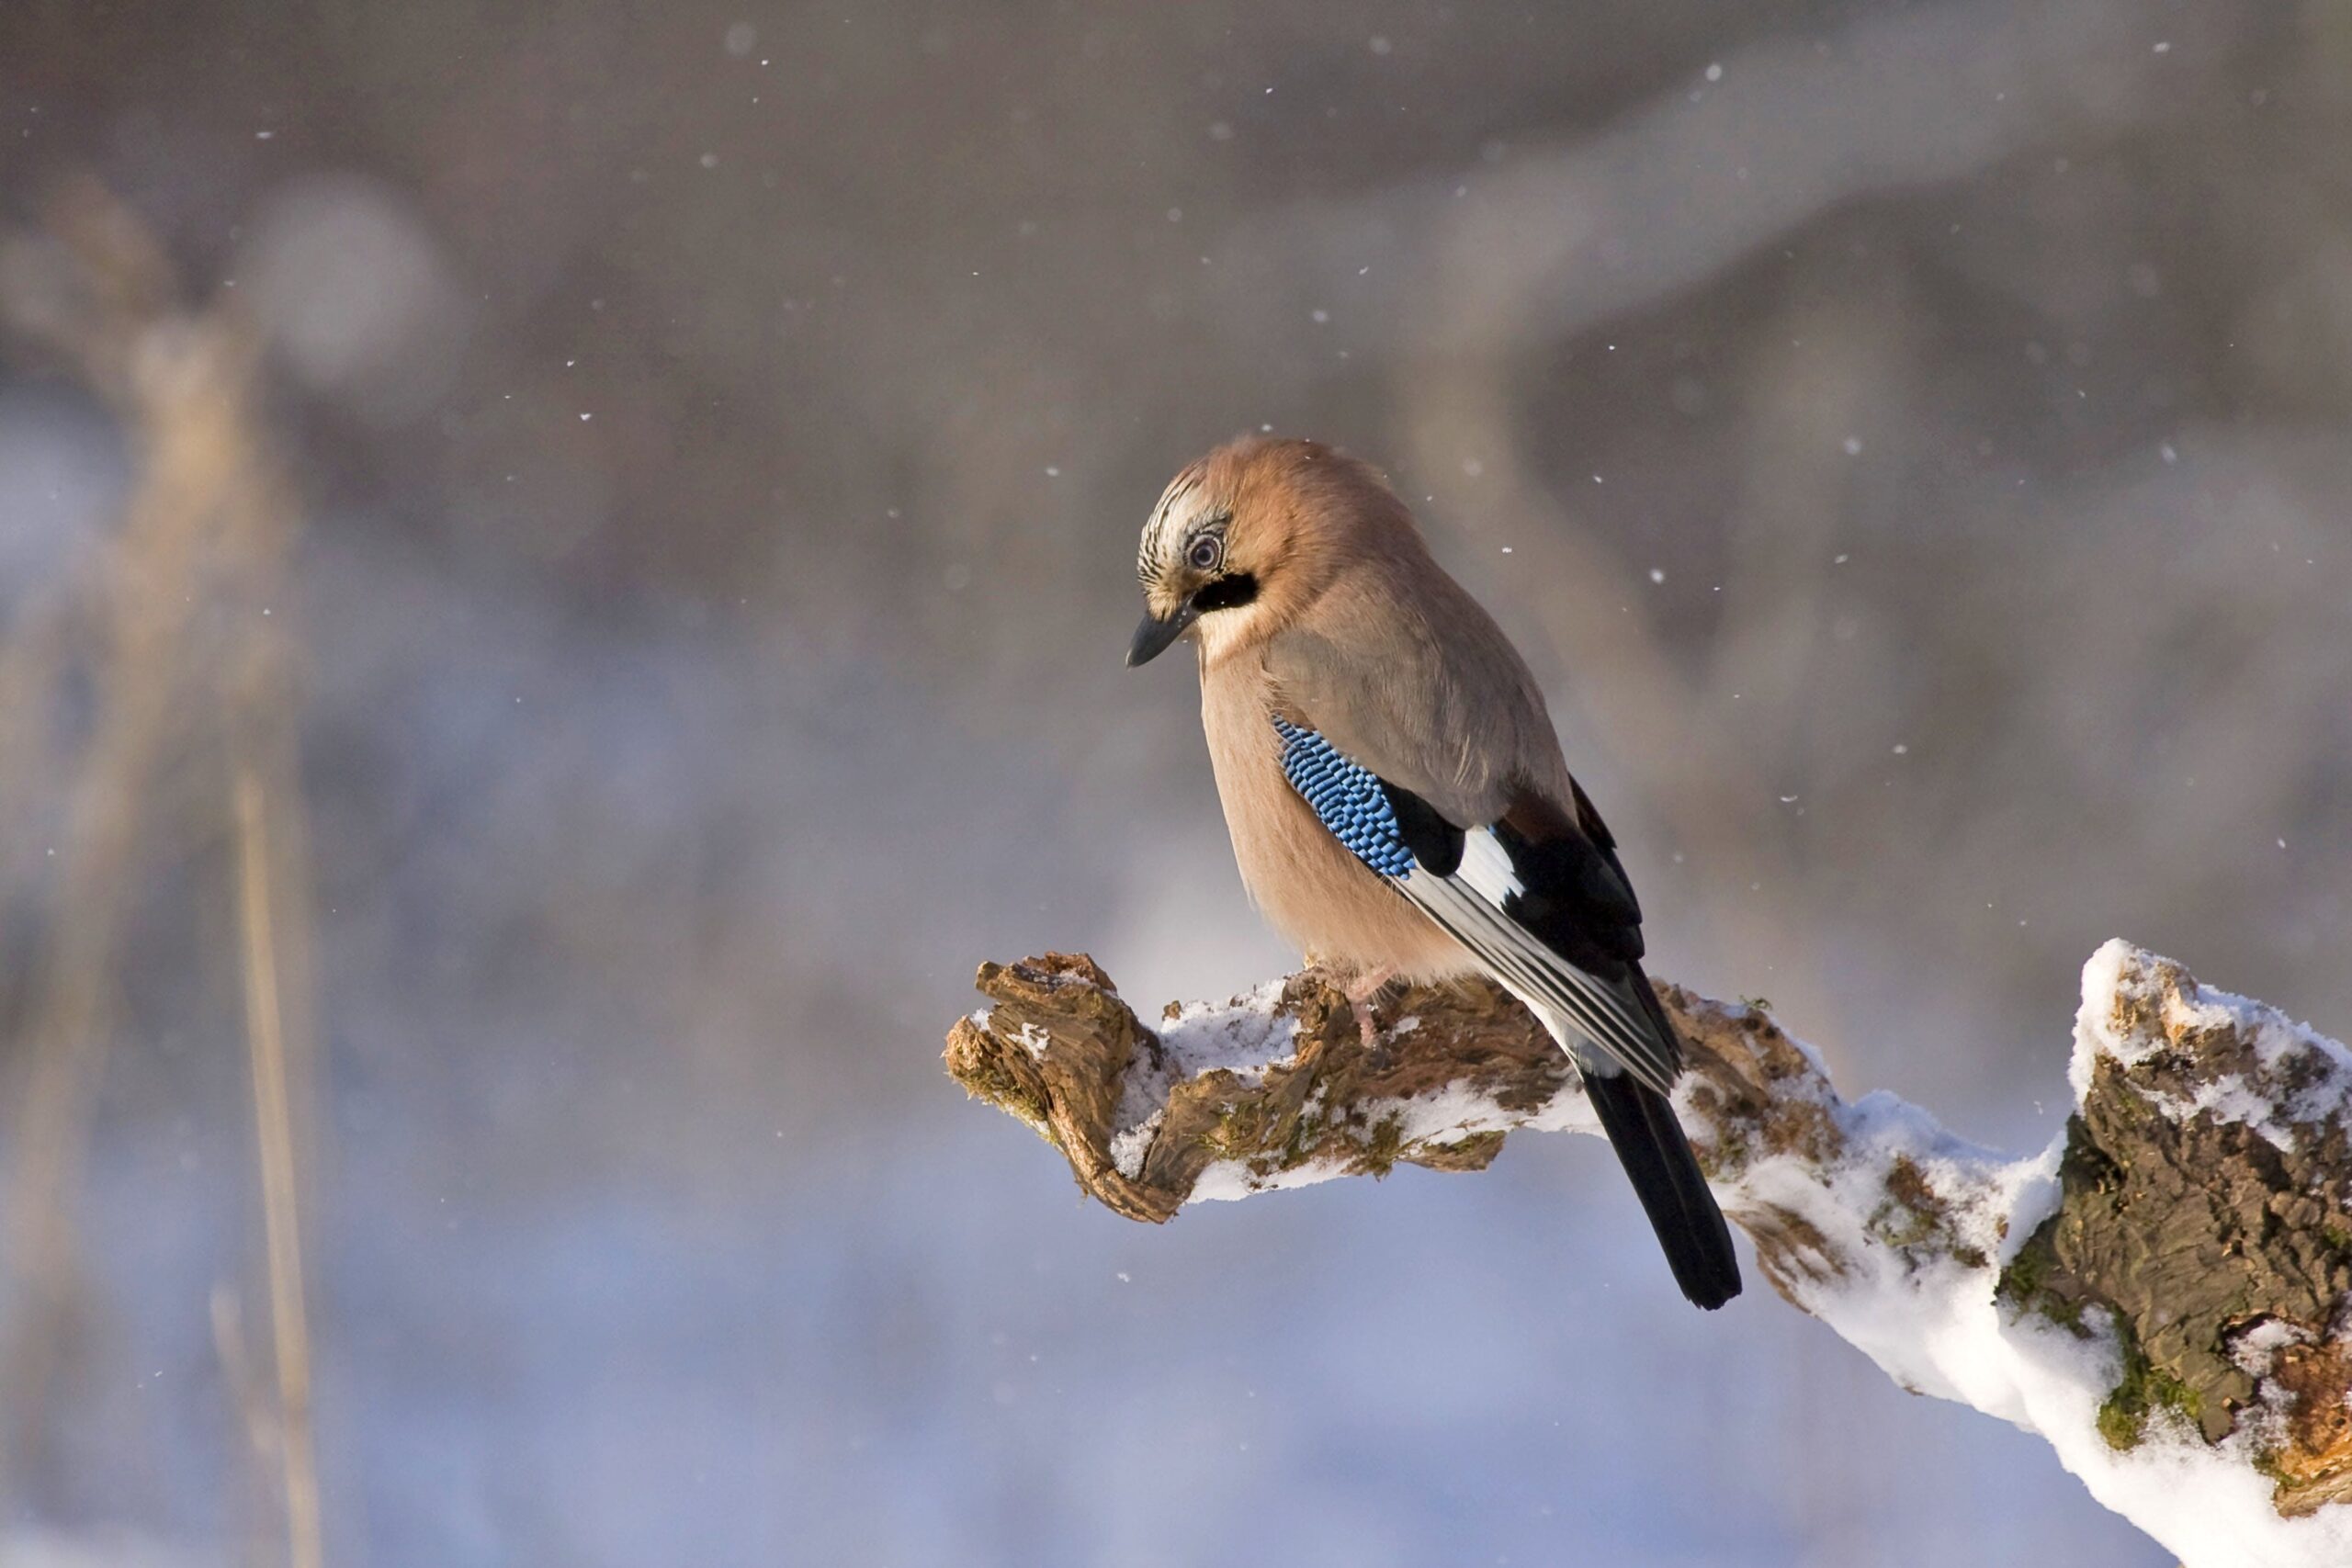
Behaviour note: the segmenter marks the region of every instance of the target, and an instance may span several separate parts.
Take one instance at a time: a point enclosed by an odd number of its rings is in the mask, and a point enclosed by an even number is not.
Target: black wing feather
[[[1577,818],[1573,822],[1538,797],[1526,797],[1494,829],[1525,891],[1506,902],[1506,910],[1565,958],[1604,978],[1628,980],[1652,1032],[1679,1064],[1681,1043],[1640,964],[1645,951],[1639,904],[1619,858],[1613,836],[1580,786],[1571,784]],[[1712,1311],[1740,1292],[1740,1272],[1727,1227],[1667,1097],[1628,1074],[1606,1075],[1586,1070],[1581,1074],[1588,1096],[1652,1224],[1679,1286],[1693,1303]]]
[[[1493,831],[1510,859],[1523,891],[1511,901],[1510,913],[1564,957],[1604,979],[1616,980],[1645,953],[1640,905],[1616,852],[1615,840],[1582,791],[1572,784],[1577,814],[1575,818],[1532,791],[1521,790]]]
[[[1395,816],[1404,842],[1419,866],[1439,876],[1452,875],[1459,867],[1466,837],[1464,829],[1452,824],[1430,803],[1413,792],[1383,779],[1378,784]]]

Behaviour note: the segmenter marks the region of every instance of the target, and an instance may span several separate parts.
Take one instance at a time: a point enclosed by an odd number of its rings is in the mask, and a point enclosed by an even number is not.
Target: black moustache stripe
[[[1238,571],[1218,579],[1204,586],[1193,595],[1192,604],[1203,613],[1245,605],[1254,601],[1259,592],[1258,581],[1252,574]]]

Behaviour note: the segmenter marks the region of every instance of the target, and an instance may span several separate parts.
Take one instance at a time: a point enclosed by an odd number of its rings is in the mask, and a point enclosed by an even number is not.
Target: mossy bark
[[[1859,1269],[1957,1268],[1981,1276],[2012,1313],[2038,1314],[2083,1336],[2110,1335],[2123,1371],[2099,1414],[2099,1430],[2118,1448],[2136,1444],[2166,1411],[2212,1444],[2257,1408],[2271,1415],[2260,1460],[2279,1512],[2292,1517],[2352,1496],[2352,1352],[2340,1338],[2352,1305],[2352,1156],[2341,1105],[2296,1122],[2289,1109],[2328,1066],[2316,1054],[2258,1050],[2249,1032],[2198,1011],[2196,982],[2176,965],[2143,955],[2143,971],[2115,1001],[2115,1027],[2143,1048],[2095,1059],[2089,1092],[2070,1124],[2057,1209],[2000,1269],[1955,1217],[1978,1193],[1939,1191],[1917,1162],[1889,1160],[1859,1210],[1860,1240],[1836,1241],[1807,1213],[1739,1186],[1760,1161],[1791,1161],[1826,1182],[1847,1160],[1848,1112],[1814,1055],[1787,1037],[1758,1003],[1722,1004],[1664,983],[1657,991],[1687,1045],[1690,1068],[1677,1103],[1702,1164],[1770,1282],[1793,1305]],[[1305,1175],[1385,1174],[1396,1163],[1472,1171],[1493,1161],[1510,1126],[1576,1124],[1581,1090],[1566,1060],[1515,1000],[1483,981],[1404,990],[1374,1006],[1375,1047],[1367,1050],[1348,999],[1311,971],[1287,979],[1272,1010],[1296,1028],[1288,1054],[1243,1073],[1219,1067],[1186,1078],[1090,958],[1053,954],[979,971],[992,1010],[958,1021],[947,1041],[947,1070],[972,1093],[1017,1115],[1060,1149],[1084,1190],[1129,1218],[1164,1223],[1212,1167],[1227,1161],[1251,1187]],[[2292,1152],[2242,1121],[2177,1111],[2224,1082],[2269,1104]],[[1142,1132],[1118,1126],[1126,1076],[1139,1067],[1171,1078],[1156,1124]],[[1403,1113],[1444,1090],[1479,1108],[1473,1122],[1435,1129]],[[2248,1336],[2267,1323],[2271,1351],[2250,1356]],[[1124,1133],[1128,1168],[1113,1153]]]
[[[2170,1410],[2218,1443],[2274,1390],[2288,1396],[2284,1438],[2265,1455],[2281,1513],[2299,1514],[2352,1496],[2352,1368],[2341,1346],[2329,1345],[2352,1293],[2352,1155],[2342,1113],[2295,1116],[2323,1059],[2303,1052],[2264,1057],[2246,1030],[2214,1026],[2199,1015],[2196,981],[2177,965],[2157,963],[2149,987],[2116,1002],[2123,1033],[2146,1043],[2150,1054],[2128,1066],[2110,1055],[2095,1061],[2089,1090],[2068,1125],[2060,1208],[2025,1244],[2003,1279],[2010,1299],[2083,1331],[2086,1308],[2105,1308],[2121,1345],[2125,1374],[2101,1410],[2101,1431],[2116,1448],[2135,1447],[2158,1411]],[[2278,1138],[2210,1109],[2182,1115],[2166,1108],[2197,1105],[2221,1084],[2267,1109]],[[2270,1355],[2249,1354],[2248,1337],[2263,1328],[2291,1342]]]

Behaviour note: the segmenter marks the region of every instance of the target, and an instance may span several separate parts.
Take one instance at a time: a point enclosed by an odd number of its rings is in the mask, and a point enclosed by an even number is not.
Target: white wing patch
[[[1673,1047],[1659,1037],[1627,980],[1611,984],[1566,961],[1505,912],[1505,899],[1523,890],[1505,849],[1487,829],[1467,831],[1461,863],[1453,875],[1440,877],[1422,867],[1407,878],[1390,878],[1391,885],[1480,959],[1498,983],[1533,1012],[1556,1041],[1587,1068],[1610,1077],[1623,1069],[1661,1093],[1669,1092],[1680,1066]]]
[[[1525,892],[1507,852],[1489,828],[1476,828],[1465,831],[1463,856],[1454,875],[1498,910],[1508,897]]]

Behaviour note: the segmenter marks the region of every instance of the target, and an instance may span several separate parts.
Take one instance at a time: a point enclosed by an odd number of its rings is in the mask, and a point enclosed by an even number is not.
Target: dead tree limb
[[[1843,1100],[1815,1055],[1755,1004],[1725,1005],[1664,983],[1658,990],[1690,1048],[1677,1106],[1725,1213],[1751,1239],[1759,1270],[1782,1297],[1855,1343],[1906,1388],[1958,1400],[2042,1435],[2100,1501],[2138,1523],[2190,1564],[2342,1564],[2352,1552],[2352,1054],[2260,1005],[2202,988],[2178,964],[2111,942],[2086,966],[2071,1067],[2076,1109],[2041,1154],[2016,1159],[1965,1143],[1891,1095]],[[1183,1206],[1413,1164],[1449,1171],[1484,1168],[1513,1129],[1597,1131],[1566,1060],[1514,1001],[1483,983],[1413,989],[1378,1005],[1379,1054],[1365,1052],[1346,999],[1306,973],[1222,1006],[1170,1005],[1157,1031],[1143,1024],[1090,958],[1054,954],[979,972],[990,1006],[956,1023],[944,1059],[966,1089],[1026,1122],[1065,1155],[1082,1189],[1127,1218],[1164,1222]]]

